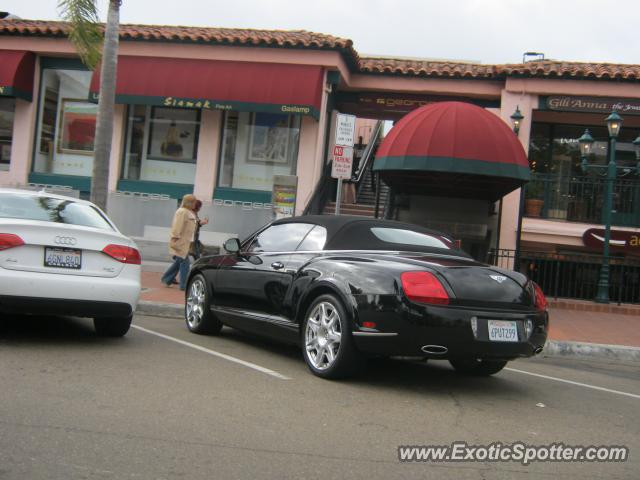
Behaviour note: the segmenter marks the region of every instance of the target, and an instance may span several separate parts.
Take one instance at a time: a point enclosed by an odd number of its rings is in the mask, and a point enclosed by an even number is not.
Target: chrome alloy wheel
[[[339,313],[335,306],[328,302],[320,302],[312,311],[307,321],[305,333],[305,346],[308,357],[315,368],[319,370],[325,370],[331,367],[334,363],[338,354],[341,342],[341,325]]]
[[[186,303],[186,320],[189,327],[193,330],[198,328],[203,320],[206,306],[206,295],[204,281],[200,278],[196,278],[191,284],[189,290]]]

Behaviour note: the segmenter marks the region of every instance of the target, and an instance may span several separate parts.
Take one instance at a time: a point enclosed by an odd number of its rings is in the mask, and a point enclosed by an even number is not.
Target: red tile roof
[[[359,63],[360,71],[364,73],[382,73],[419,76],[436,77],[488,78],[495,77],[494,65],[487,65],[467,63],[461,63],[445,61],[436,61],[413,59],[395,59],[383,57],[361,57]]]
[[[543,60],[541,61],[534,61],[523,64],[516,64],[498,65],[496,67],[500,73],[508,76],[519,75],[552,78],[597,79],[609,79],[640,80],[640,65],[622,64],[566,62],[551,60]]]
[[[521,76],[551,78],[620,80],[640,80],[640,65],[597,63],[563,62],[552,60],[537,61],[517,64],[493,65],[443,61],[362,57],[359,63],[361,72],[370,73],[383,73],[413,76],[475,78],[499,78],[509,76]]]
[[[352,40],[301,30],[269,30],[147,25],[121,24],[120,29],[120,39],[128,40],[172,41],[194,43],[246,46],[266,46],[280,48],[303,48],[340,51],[352,70],[367,74],[385,74],[437,78],[462,78],[485,79],[519,76],[547,78],[614,80],[640,81],[640,65],[635,64],[583,63],[546,60],[515,64],[496,65],[445,61],[375,57],[360,57],[353,47]],[[63,37],[69,32],[69,26],[66,22],[34,20],[0,20],[0,35]]]
[[[357,59],[357,54],[353,49],[353,44],[352,40],[301,30],[268,30],[173,26],[120,24],[120,40],[129,40],[179,41],[184,42],[233,45],[285,47],[294,48],[312,48],[336,50],[344,50]],[[67,22],[32,20],[13,19],[9,20],[0,20],[0,35],[44,36],[49,37],[65,37],[68,33],[70,28]]]

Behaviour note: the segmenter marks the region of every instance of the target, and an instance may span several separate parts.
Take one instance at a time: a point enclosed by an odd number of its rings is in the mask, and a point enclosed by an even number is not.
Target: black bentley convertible
[[[521,274],[478,263],[456,247],[454,242],[444,234],[411,224],[347,216],[305,216],[279,220],[267,225],[242,242],[232,238],[224,244],[227,254],[203,257],[192,265],[186,294],[185,317],[189,331],[196,333],[219,333],[223,324],[301,346],[304,358],[312,372],[320,377],[335,378],[354,373],[368,355],[419,356],[436,359],[448,359],[456,370],[469,374],[490,375],[498,372],[512,359],[531,356],[540,352],[546,340],[548,323],[545,297],[538,286]]]

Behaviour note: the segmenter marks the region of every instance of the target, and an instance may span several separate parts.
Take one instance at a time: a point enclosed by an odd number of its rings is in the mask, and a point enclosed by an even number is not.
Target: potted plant
[[[531,181],[525,187],[525,216],[530,217],[540,217],[544,203],[544,183],[537,181]]]

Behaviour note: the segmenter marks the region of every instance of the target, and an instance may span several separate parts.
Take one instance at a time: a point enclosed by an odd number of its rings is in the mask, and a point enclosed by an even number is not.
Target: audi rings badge
[[[55,243],[61,245],[73,246],[77,244],[77,240],[75,237],[57,236],[56,236],[54,240]]]

